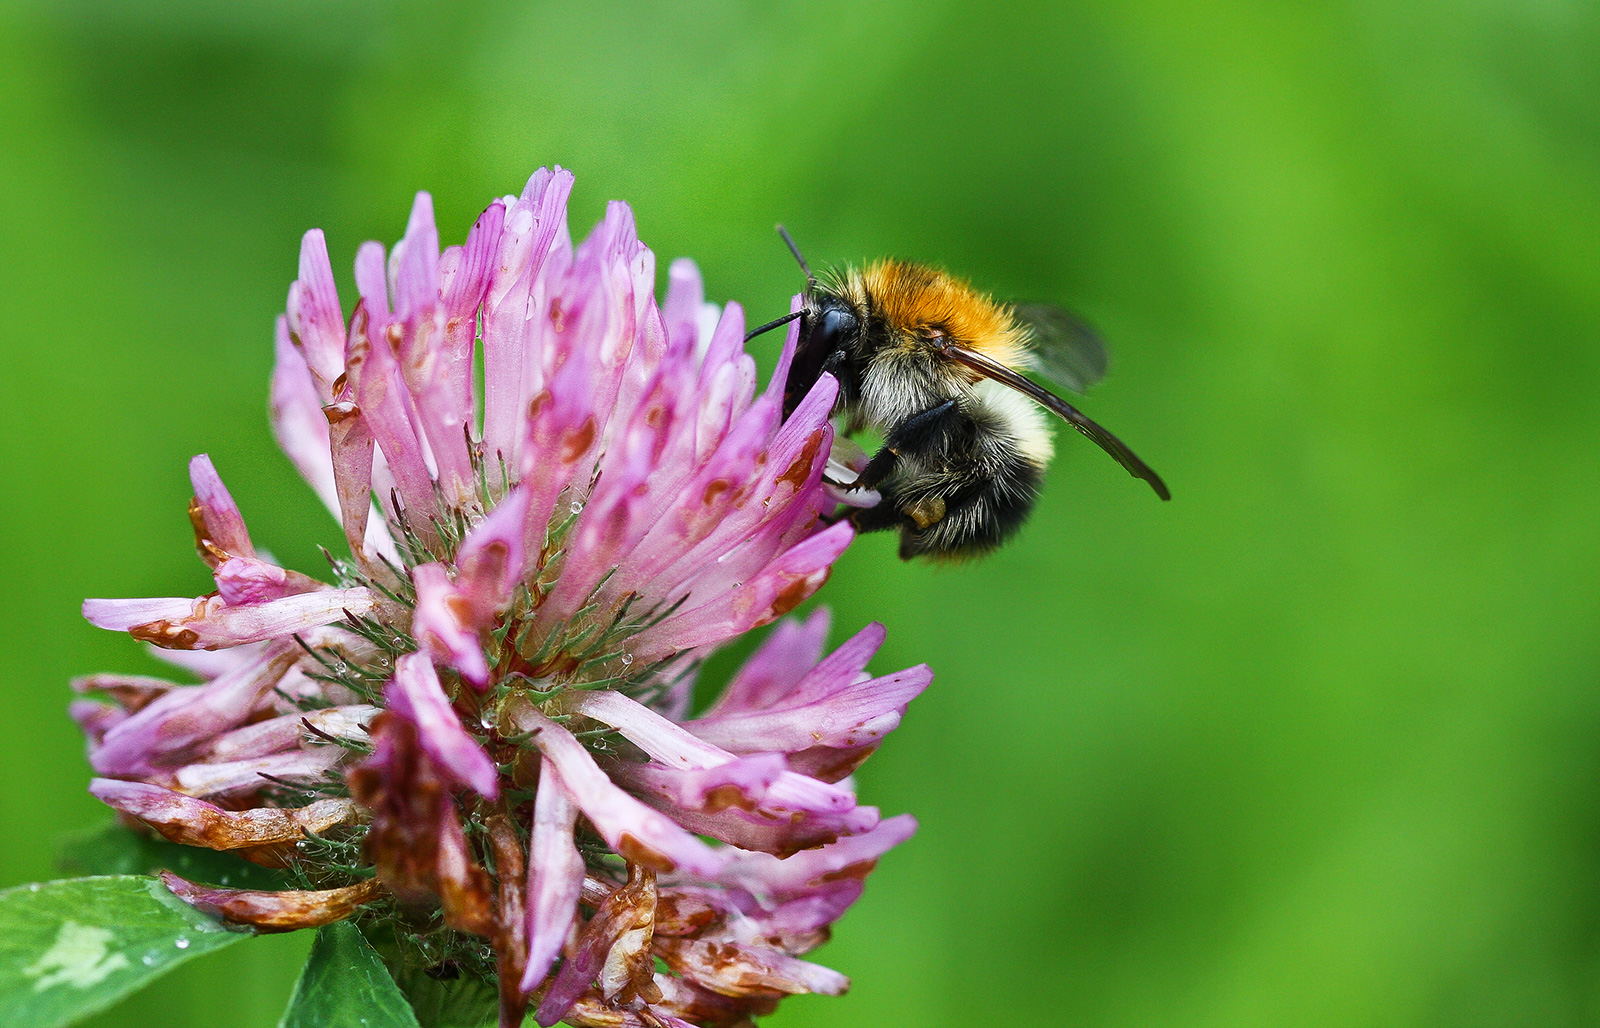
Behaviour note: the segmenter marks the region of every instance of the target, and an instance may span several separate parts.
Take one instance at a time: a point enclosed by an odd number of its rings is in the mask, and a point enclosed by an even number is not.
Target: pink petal
[[[493,761],[473,737],[466,732],[443,690],[432,663],[426,654],[412,653],[398,659],[395,678],[384,692],[388,707],[417,724],[420,745],[458,787],[469,787],[488,799],[498,798],[498,772]]]
[[[107,732],[91,762],[97,772],[111,776],[148,774],[183,762],[204,742],[247,721],[297,656],[292,643],[278,643],[256,661],[227,672],[203,686],[177,687],[162,695]]]
[[[352,554],[367,556],[365,542],[369,533],[374,455],[374,436],[355,402],[341,401],[324,407],[335,488],[337,511]]]
[[[881,623],[874,622],[867,625],[813,667],[783,697],[775,697],[769,705],[788,707],[821,700],[868,678],[865,669],[868,662],[882,646],[887,632]]]
[[[190,460],[190,472],[194,495],[191,519],[195,521],[197,540],[207,543],[211,556],[208,561],[213,566],[230,556],[254,557],[255,553],[239,509],[217,474],[208,455],[200,454]]]
[[[783,616],[814,593],[827,578],[833,562],[854,538],[853,528],[846,522],[840,522],[793,547],[749,581],[697,608],[677,613],[637,636],[632,650],[639,659],[656,660],[681,651],[718,643]]]
[[[274,784],[274,779],[297,785],[324,783],[348,752],[339,746],[326,745],[306,750],[287,751],[262,757],[226,762],[193,764],[177,769],[172,776],[176,790],[192,796],[230,798],[247,796]]]
[[[514,713],[519,728],[535,734],[536,742],[547,760],[543,770],[555,779],[613,849],[630,860],[665,871],[680,868],[699,874],[715,874],[727,858],[614,785],[582,744],[563,727],[547,718],[527,703]]]
[[[507,206],[501,201],[494,201],[479,217],[470,231],[466,245],[462,248],[458,267],[443,288],[443,302],[448,316],[453,319],[474,319],[489,285],[499,250]]]
[[[94,753],[100,745],[105,734],[115,726],[127,720],[130,715],[125,709],[95,700],[75,699],[68,704],[69,716],[84,734],[90,745],[92,763]]]
[[[675,353],[691,354],[699,352],[699,329],[705,304],[703,282],[696,263],[688,258],[680,258],[673,261],[669,268],[668,290],[661,311],[671,351]]]
[[[544,978],[560,952],[572,927],[585,872],[585,864],[575,845],[573,835],[578,811],[552,772],[548,779],[542,773],[536,795],[528,864],[528,961],[521,985],[524,992],[531,992]],[[548,768],[548,762],[541,757],[541,765]]]
[[[347,374],[354,400],[392,472],[412,530],[425,540],[433,534],[427,519],[436,512],[433,482],[422,445],[410,417],[407,399],[387,328],[387,315],[376,316],[365,295],[352,317],[347,356]],[[362,255],[375,255],[381,264],[381,252],[363,247]],[[374,274],[370,267],[363,273],[358,259],[358,279]]]
[[[214,576],[221,599],[228,605],[261,603],[291,595],[321,590],[326,588],[323,584],[253,557],[232,557],[217,566]]]
[[[530,493],[520,486],[512,489],[464,538],[456,556],[458,589],[472,610],[472,624],[479,628],[487,627],[491,618],[510,602],[516,587],[530,569],[526,541]]]
[[[396,265],[394,293],[394,312],[401,321],[415,316],[419,311],[437,304],[440,298],[439,283],[439,241],[430,193],[424,191],[416,194],[405,236],[395,248],[394,260]]]
[[[69,683],[72,690],[77,694],[105,693],[120,706],[131,712],[136,712],[155,699],[178,687],[177,683],[148,676],[112,674],[101,674],[76,677]]]
[[[322,230],[313,228],[303,238],[300,256],[299,277],[290,288],[287,307],[287,327],[318,385],[322,403],[334,399],[332,387],[344,370],[345,324]]]
[[[477,632],[472,623],[472,604],[462,596],[449,578],[448,569],[441,563],[420,564],[411,571],[416,591],[416,602],[413,615],[412,633],[432,659],[457,669],[470,682],[481,690],[489,681],[489,670]]]
[[[567,201],[574,177],[558,167],[553,172],[541,167],[529,181],[521,197],[507,208],[497,258],[491,268],[484,303],[484,446],[487,456],[503,455],[509,465],[516,468],[523,436],[517,428],[528,403],[540,386],[530,375],[529,326],[544,313],[541,307],[542,293],[537,287],[554,246],[558,246],[565,230]]]
[[[813,702],[764,712],[736,713],[689,722],[685,727],[707,741],[734,751],[766,751],[800,752],[816,745],[845,750],[876,743],[897,725],[909,701],[925,689],[933,674],[924,664],[897,673],[855,684]]]
[[[265,756],[300,746],[309,733],[319,740],[323,736],[352,741],[365,741],[366,727],[380,710],[376,707],[364,704],[329,707],[311,711],[297,711],[247,725],[219,735],[204,751],[207,761],[233,761]]]
[[[740,668],[722,694],[706,713],[707,717],[766,708],[788,693],[820,659],[831,621],[829,610],[819,607],[805,621],[787,620],[778,623],[762,644]]]
[[[843,838],[831,844],[781,859],[765,853],[747,853],[734,855],[724,871],[714,879],[721,884],[745,888],[756,894],[787,900],[824,888],[850,871],[854,877],[864,877],[875,859],[913,835],[918,824],[910,814],[883,820],[876,829],[868,833]]]
[[[365,588],[326,589],[254,604],[228,605],[218,597],[115,600],[93,599],[83,602],[83,616],[98,627],[129,632],[138,639],[173,649],[216,649],[281,637],[343,619],[348,614],[360,616],[375,606],[374,596]]]

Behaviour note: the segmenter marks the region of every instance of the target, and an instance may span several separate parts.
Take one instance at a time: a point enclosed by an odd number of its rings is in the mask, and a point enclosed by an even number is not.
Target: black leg
[[[907,520],[890,497],[885,497],[882,503],[870,508],[857,508],[849,510],[847,517],[858,533],[863,533],[901,527]]]
[[[871,490],[887,478],[902,455],[917,456],[949,451],[952,436],[967,422],[956,399],[952,398],[907,419],[890,432],[883,447],[873,457],[851,486]]]

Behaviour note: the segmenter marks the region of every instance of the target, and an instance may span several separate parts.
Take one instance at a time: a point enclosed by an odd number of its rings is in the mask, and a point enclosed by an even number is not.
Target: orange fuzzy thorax
[[[957,341],[1005,365],[1015,367],[1026,363],[1028,337],[1025,329],[1017,325],[1009,307],[972,288],[966,281],[932,267],[886,258],[870,265],[859,275],[859,284],[874,314],[881,316],[897,339],[920,341],[930,329],[940,331]]]

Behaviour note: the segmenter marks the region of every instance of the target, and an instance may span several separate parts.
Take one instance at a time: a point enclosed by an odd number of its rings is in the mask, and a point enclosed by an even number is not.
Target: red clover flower
[[[209,456],[191,461],[195,542],[217,585],[206,597],[86,601],[88,620],[147,642],[202,685],[115,674],[80,679],[72,713],[88,737],[93,795],[167,839],[291,869],[306,888],[280,892],[227,889],[164,875],[174,893],[227,921],[271,932],[353,918],[398,972],[452,969],[497,986],[502,1024],[517,1025],[531,1004],[537,1024],[740,1026],[794,992],[842,993],[846,978],[803,959],[856,898],[875,859],[913,833],[914,820],[859,805],[849,779],[931,678],[926,666],[875,677],[864,669],[884,638],[873,624],[824,657],[828,613],[779,622],[710,708],[694,714],[695,668],[715,649],[788,613],[820,588],[853,529],[819,517],[834,504],[822,476],[833,446],[834,379],[824,375],[787,421],[780,414],[795,325],[770,384],[760,393],[739,305],[708,305],[694,264],[674,262],[665,303],[654,300],[655,263],[622,202],[575,248],[565,220],[571,173],[537,171],[521,195],[490,204],[461,246],[440,249],[429,195],[418,195],[405,236],[390,254],[367,242],[354,260],[359,299],[346,320],[320,231],[307,232],[277,336],[271,421],[283,449],[341,523],[351,557],[332,560],[335,585],[283,568],[259,552]]]

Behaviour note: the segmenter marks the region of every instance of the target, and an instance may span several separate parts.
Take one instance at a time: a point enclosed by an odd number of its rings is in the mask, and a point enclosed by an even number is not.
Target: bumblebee
[[[881,433],[885,442],[851,481],[829,483],[858,496],[874,490],[882,497],[874,506],[856,506],[846,515],[860,532],[899,529],[901,558],[957,559],[987,554],[1011,536],[1031,513],[1054,448],[1044,411],[1054,414],[1089,438],[1165,500],[1171,495],[1159,476],[1118,439],[1060,397],[1021,374],[1026,368],[1079,393],[1103,377],[1109,360],[1102,342],[1082,322],[1056,306],[1001,304],[945,271],[893,259],[815,277],[787,231],[778,227],[808,280],[800,310],[752,331],[747,339],[798,317],[800,337],[785,383],[784,415],[786,419],[822,374],[833,374],[840,384],[834,413],[846,435],[869,427]]]

